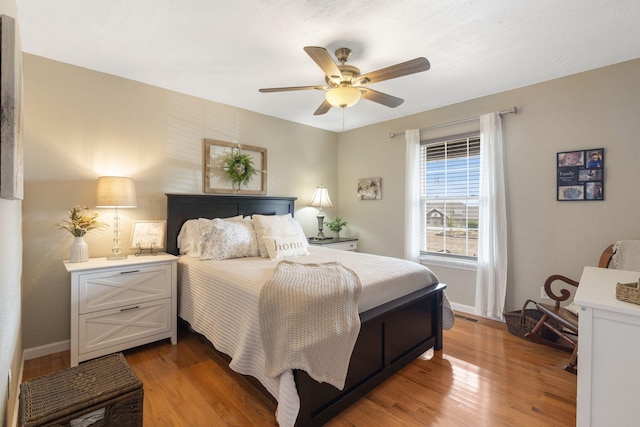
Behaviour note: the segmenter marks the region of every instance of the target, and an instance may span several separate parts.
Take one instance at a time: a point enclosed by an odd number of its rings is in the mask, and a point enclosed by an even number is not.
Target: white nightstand
[[[312,245],[335,249],[350,251],[357,251],[358,247],[358,238],[346,238],[319,240],[314,240],[312,237],[309,241],[309,244]]]
[[[167,254],[136,256],[131,255],[124,260],[108,260],[104,258],[93,258],[86,262],[76,263],[64,262],[65,267],[71,274],[71,367],[76,366],[79,362],[166,338],[171,338],[171,343],[175,345],[177,341],[177,257]]]

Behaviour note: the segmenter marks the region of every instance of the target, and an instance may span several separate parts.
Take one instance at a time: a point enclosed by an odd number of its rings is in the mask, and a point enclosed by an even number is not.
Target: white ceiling
[[[640,57],[640,1],[632,0],[242,0],[16,0],[23,51],[37,55],[299,123],[338,132],[359,127]],[[365,73],[424,55],[432,63],[429,71],[374,84],[370,88],[405,99],[402,105],[394,109],[364,100],[344,111],[336,107],[320,117],[312,114],[323,100],[323,91],[259,93],[258,88],[324,84],[324,74],[303,50],[303,46],[323,46],[332,54],[339,46],[353,49],[349,63]]]

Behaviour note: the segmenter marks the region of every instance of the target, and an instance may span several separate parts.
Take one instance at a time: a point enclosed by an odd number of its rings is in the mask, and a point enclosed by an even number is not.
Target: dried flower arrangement
[[[82,237],[89,231],[109,226],[98,219],[99,215],[97,212],[90,210],[85,206],[83,208],[77,206],[70,210],[69,211],[69,219],[65,220],[60,223],[56,224],[60,229],[68,230],[74,237]]]

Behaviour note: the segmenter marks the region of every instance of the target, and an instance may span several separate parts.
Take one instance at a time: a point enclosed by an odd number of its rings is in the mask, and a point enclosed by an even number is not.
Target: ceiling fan
[[[340,48],[335,51],[335,55],[339,62],[339,65],[335,63],[326,49],[322,47],[308,46],[303,50],[315,61],[325,74],[326,86],[302,86],[258,89],[263,93],[304,90],[326,90],[324,101],[313,114],[316,115],[326,114],[332,106],[344,108],[355,105],[362,98],[393,108],[402,104],[405,100],[369,88],[365,85],[429,70],[430,64],[426,58],[421,57],[375,71],[360,75],[360,71],[357,67],[346,64],[352,52],[349,48]]]

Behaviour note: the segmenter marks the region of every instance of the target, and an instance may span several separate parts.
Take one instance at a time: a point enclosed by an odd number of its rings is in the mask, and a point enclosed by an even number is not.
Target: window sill
[[[436,266],[443,267],[460,269],[464,270],[477,271],[477,261],[473,260],[465,260],[436,256],[422,255],[420,258],[420,263],[428,267],[431,266]]]

